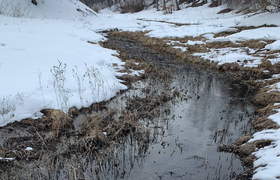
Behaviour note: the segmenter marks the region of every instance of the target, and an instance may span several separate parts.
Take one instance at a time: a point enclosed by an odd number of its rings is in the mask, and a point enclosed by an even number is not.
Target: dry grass
[[[123,31],[125,32],[111,31],[110,36],[129,38],[139,42],[143,45],[149,47],[156,53],[166,53],[172,55],[182,63],[191,64],[201,68],[209,69],[209,67],[213,70],[224,72],[228,74],[234,75],[234,79],[243,79],[248,80],[253,79],[264,78],[265,76],[263,72],[264,68],[268,67],[268,63],[261,65],[261,67],[255,68],[244,67],[240,66],[236,63],[225,64],[221,65],[217,65],[217,62],[209,61],[197,56],[193,56],[193,53],[203,53],[208,52],[210,48],[216,49],[230,47],[237,48],[241,48],[248,47],[256,49],[263,48],[266,43],[255,40],[244,41],[236,43],[230,41],[220,42],[212,42],[204,44],[199,44],[192,46],[179,44],[181,43],[185,43],[190,40],[195,41],[205,41],[205,38],[201,36],[195,37],[173,38],[157,38],[151,37],[144,35],[148,32],[133,32]],[[179,41],[178,46],[188,47],[188,51],[184,52],[183,53],[180,49],[176,49],[166,43],[170,41]],[[271,72],[270,68],[271,73],[276,72],[275,67]],[[266,42],[270,43],[269,41]]]
[[[237,146],[241,146],[241,145],[246,143],[253,137],[251,136],[242,136],[244,137],[240,137],[235,143]]]
[[[259,116],[259,118],[257,118],[253,124],[253,126],[256,130],[271,129],[279,129],[280,127],[277,123],[267,117],[271,115],[276,113],[278,112],[274,109],[280,108],[280,105],[275,106],[271,104],[270,104],[265,107],[260,109],[259,109],[256,111]]]
[[[242,158],[246,156],[248,156],[252,154],[258,147],[258,149],[269,145],[270,145],[272,141],[270,140],[258,140],[256,141],[247,143],[240,146],[237,146],[235,150],[234,151]]]
[[[254,122],[253,125],[254,129],[257,129],[255,130],[260,131],[266,129],[279,129],[279,125],[275,122],[270,119],[269,119],[265,117],[259,117],[261,118],[257,118]]]
[[[273,65],[272,65],[271,61],[267,60],[267,58],[262,58],[261,62],[262,61],[263,62],[259,65],[258,66],[258,67],[263,68],[267,70],[268,70],[272,69]]]
[[[261,40],[263,41],[257,40],[249,40],[245,41],[237,41],[237,43],[241,45],[238,46],[243,47],[248,47],[254,49],[263,49],[267,44],[272,43],[272,41],[266,40]]]
[[[273,114],[277,113],[278,112],[274,109],[276,109],[280,108],[280,105],[275,105],[277,106],[270,104],[265,107],[257,110],[256,112],[257,112],[259,116],[264,117],[264,116],[267,117]]]
[[[257,93],[253,98],[252,101],[255,105],[260,105],[258,106],[264,107],[268,105],[274,103],[272,104],[280,102],[280,92],[276,91],[273,91],[268,93],[266,92]]]
[[[145,74],[134,75],[130,75],[133,71],[134,70],[138,71],[139,70],[144,70],[146,72],[148,71],[148,67],[149,67],[146,63],[142,62],[139,62],[133,59],[129,59],[131,60],[125,60],[125,62],[124,69],[119,70],[116,72],[124,73],[128,73],[121,76],[117,76],[117,78],[122,80],[126,82],[123,82],[123,84],[127,85],[129,87],[130,87],[132,82],[136,82],[136,81],[144,78],[145,76]],[[127,54],[124,52],[120,53],[123,54]],[[124,57],[120,57],[121,59]]]
[[[245,144],[239,145],[234,147],[234,153],[236,153],[242,160],[242,164],[246,166],[247,167],[253,168],[253,162],[258,159],[257,158],[251,154],[257,150],[255,149],[257,149],[270,145],[272,141],[270,140],[256,140],[258,141],[250,142]],[[245,140],[248,141],[248,137],[246,137]]]
[[[79,110],[74,106],[75,107],[71,107],[68,111],[68,116],[72,118],[75,117],[77,117],[79,113]]]
[[[41,111],[45,116],[44,118],[46,119],[50,119],[52,121],[51,126],[51,127],[53,134],[52,133],[53,138],[54,138],[58,137],[61,133],[67,129],[68,129],[73,127],[72,120],[69,116],[62,111],[61,110],[49,109],[45,109]]]

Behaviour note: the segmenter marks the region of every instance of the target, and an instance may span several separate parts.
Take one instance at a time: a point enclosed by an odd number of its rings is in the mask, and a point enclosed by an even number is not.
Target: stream
[[[108,41],[104,43],[107,48],[116,49],[127,53],[127,59],[134,59],[139,62],[143,61],[149,66],[153,66],[157,73],[149,72],[143,79],[132,83],[131,88],[108,101],[98,104],[98,108],[74,118],[72,128],[66,130],[55,140],[51,139],[49,126],[42,126],[48,122],[32,121],[32,129],[29,121],[17,122],[1,128],[0,133],[1,138],[0,145],[6,149],[17,149],[21,158],[16,161],[1,163],[0,168],[0,179],[93,179],[108,180],[115,179],[138,180],[142,179],[151,180],[215,180],[248,179],[245,174],[247,169],[243,167],[238,157],[232,153],[218,152],[218,146],[222,144],[233,144],[239,137],[251,134],[251,123],[254,119],[254,106],[249,102],[248,97],[251,92],[245,84],[233,82],[218,74],[181,64],[169,55],[156,53],[136,42],[128,39],[116,37],[108,37]],[[26,153],[19,149],[27,145],[33,147],[34,151]]]
[[[155,141],[149,145],[147,152],[141,162],[130,171],[130,174],[123,179],[211,179],[234,179],[243,177],[237,175],[245,172],[246,168],[242,166],[239,159],[232,153],[217,152],[217,146],[221,144],[233,144],[239,137],[250,134],[251,128],[250,124],[254,119],[254,108],[247,98],[250,93],[247,85],[234,83],[211,72],[196,69],[179,63],[170,56],[151,52],[151,50],[134,41],[128,39],[117,37],[109,37],[106,46],[122,51],[128,52],[128,59],[138,59],[154,65],[159,68],[172,75],[173,79],[169,85],[172,91],[177,90],[180,94],[175,101],[167,102],[170,114],[159,118],[160,125],[155,125],[161,127],[159,134]],[[152,85],[156,92],[160,93],[164,92],[164,83],[153,80]],[[141,83],[135,83],[136,89],[144,85]],[[145,85],[151,84],[151,78]],[[135,93],[140,96],[132,90],[127,93]]]

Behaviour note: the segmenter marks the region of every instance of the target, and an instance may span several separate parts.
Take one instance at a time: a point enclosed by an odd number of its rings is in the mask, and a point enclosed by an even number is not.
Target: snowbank
[[[97,14],[89,8],[77,0],[37,0],[37,5],[32,4],[30,0],[12,0],[14,1],[8,0],[0,0],[0,14],[9,16],[14,17],[35,18],[44,19],[73,19],[85,17],[89,15],[94,15],[96,16]]]
[[[254,167],[259,167],[255,170],[255,174],[253,175],[253,179],[258,179],[273,180],[278,179],[275,177],[280,177],[280,173],[279,169],[280,165],[280,129],[276,129],[278,130],[264,130],[260,132],[258,132],[254,134],[254,138],[248,142],[252,142],[258,140],[273,140],[272,144],[263,148],[257,150],[254,154],[258,159],[254,162]],[[274,121],[279,125],[280,125],[280,109],[274,109],[278,112],[274,114],[269,116],[268,118],[273,120]]]
[[[107,29],[111,28],[111,24],[118,23],[119,27],[137,27],[137,23],[119,23],[111,18],[106,18],[100,19],[96,15],[80,2],[75,0],[56,0],[50,1],[38,0],[38,6],[31,4],[30,1],[12,1],[0,0],[1,9],[0,22],[0,27],[1,31],[0,38],[0,82],[1,86],[0,97],[0,126],[4,126],[8,123],[27,118],[38,118],[42,116],[40,110],[46,108],[61,109],[66,111],[74,105],[78,108],[87,107],[93,103],[110,99],[121,89],[127,88],[115,77],[117,73],[113,63],[121,65],[122,61],[113,55],[117,54],[115,51],[103,48],[97,43],[106,39],[101,35],[96,33],[100,27]],[[18,10],[20,17],[15,17],[14,10]],[[89,13],[85,14],[77,9],[81,9]]]

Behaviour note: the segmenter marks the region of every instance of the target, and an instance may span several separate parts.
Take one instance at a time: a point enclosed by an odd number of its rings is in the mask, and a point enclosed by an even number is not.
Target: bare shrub
[[[8,116],[12,114],[9,113],[15,110],[15,102],[14,102],[10,99],[11,97],[11,95],[9,96],[2,97],[2,99],[0,99],[0,115],[1,115],[3,119],[7,119],[11,117]]]
[[[72,95],[69,90],[67,90],[66,86],[65,88],[66,78],[65,76],[67,64],[61,64],[63,63],[59,61],[58,60],[59,64],[58,66],[53,66],[53,69],[50,70],[51,74],[52,72],[53,80],[53,86],[55,91],[57,103],[58,107],[59,107],[66,112],[68,110],[69,106],[69,99]]]
[[[248,8],[252,11],[263,11],[276,12],[280,10],[280,0],[228,0],[226,1],[229,7],[236,9],[241,9],[239,8],[245,9],[243,8]]]
[[[145,5],[144,0],[136,0],[134,1],[126,2],[125,4],[120,7],[121,11],[121,13],[132,13],[142,11],[145,7]]]

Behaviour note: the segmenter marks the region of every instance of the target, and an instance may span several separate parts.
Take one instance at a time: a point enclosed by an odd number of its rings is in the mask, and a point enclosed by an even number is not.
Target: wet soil
[[[181,64],[170,56],[156,53],[136,42],[128,39],[117,37],[109,37],[108,41],[104,43],[106,47],[119,50],[126,54],[126,61],[133,59],[147,71],[141,78],[125,77],[126,84],[130,84],[130,89],[121,93],[109,101],[96,104],[89,108],[80,110],[77,115],[62,122],[66,122],[57,129],[52,128],[56,119],[47,116],[38,120],[27,119],[20,122],[16,122],[0,128],[0,157],[6,158],[11,157],[15,160],[1,160],[0,167],[0,179],[152,179],[224,179],[249,179],[246,168],[235,154],[218,151],[221,144],[233,144],[238,138],[252,133],[250,122],[254,120],[254,106],[247,100],[251,90],[244,84],[231,81],[227,78],[209,71],[205,71]],[[25,150],[26,147],[33,147],[32,151]]]

